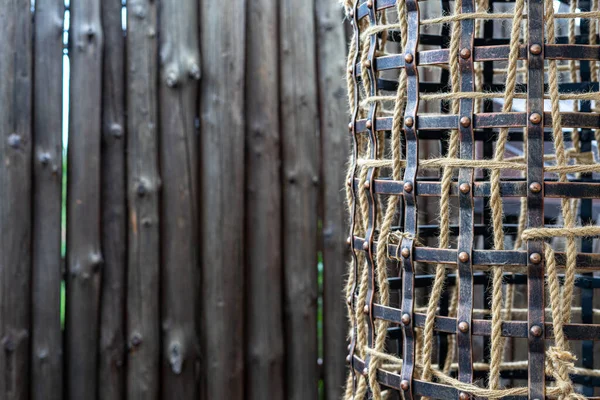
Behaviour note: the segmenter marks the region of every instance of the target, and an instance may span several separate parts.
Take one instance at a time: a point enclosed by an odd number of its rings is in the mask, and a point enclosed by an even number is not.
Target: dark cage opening
[[[347,77],[352,151],[347,177],[347,195],[351,229],[348,241],[352,255],[346,292],[350,324],[348,361],[351,365],[345,398],[487,398],[574,399],[600,395],[600,374],[596,342],[600,339],[600,275],[598,208],[600,196],[600,124],[598,0],[523,0],[505,1],[483,0],[344,0],[353,35],[349,49]]]

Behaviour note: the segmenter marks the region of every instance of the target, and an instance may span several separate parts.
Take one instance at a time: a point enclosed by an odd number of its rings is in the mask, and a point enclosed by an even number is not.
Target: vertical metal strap
[[[527,199],[528,211],[528,228],[542,227],[544,223],[543,153],[544,155],[543,129],[544,123],[543,119],[544,67],[544,6],[542,0],[528,0],[528,41],[529,49],[536,48],[536,51],[528,51],[528,98],[527,143],[527,181],[529,188],[535,188],[528,191]],[[529,256],[528,261],[528,326],[529,330],[528,345],[528,376],[529,398],[541,400],[545,398],[545,370],[544,315],[544,279],[543,240],[532,240],[527,243],[527,247]]]
[[[472,336],[473,284],[472,256],[474,236],[474,207],[473,192],[474,168],[459,168],[459,227],[458,250],[459,298],[457,313],[458,376],[459,380],[463,382],[471,383],[473,378],[472,366],[473,362]],[[460,75],[460,92],[474,92],[474,67],[473,63],[474,19],[465,19],[461,23],[460,51],[459,55]],[[474,160],[473,110],[474,106],[473,99],[460,99],[459,123],[460,159]],[[462,0],[461,13],[473,13],[475,8],[472,0]]]
[[[417,0],[406,0],[408,28],[408,38],[404,52],[405,68],[407,76],[407,102],[405,111],[404,128],[406,140],[406,166],[404,178],[405,224],[404,229],[407,234],[403,239],[401,245],[403,284],[401,309],[403,313],[402,317],[404,342],[403,347],[403,365],[401,375],[402,379],[401,386],[404,391],[405,399],[412,400],[413,396],[412,387],[412,382],[415,364],[415,344],[413,319],[414,303],[414,263],[413,256],[414,242],[418,229],[417,221],[416,180],[418,169],[418,156],[419,152],[417,128],[417,116],[419,101],[419,79],[417,67],[417,52],[419,37],[419,24],[420,16]]]
[[[364,188],[359,188],[359,190],[367,190],[369,211],[368,226],[365,236],[366,253],[368,273],[368,281],[365,310],[367,317],[367,324],[368,328],[367,337],[367,344],[369,348],[374,348],[374,334],[375,330],[372,309],[373,301],[375,290],[375,266],[373,246],[375,231],[375,227],[377,220],[377,203],[373,187],[376,168],[369,168]],[[370,91],[369,95],[373,97],[377,95],[377,75],[375,61],[378,42],[377,34],[370,35],[370,46],[367,61],[367,65],[363,65],[362,71],[367,74],[370,82]],[[376,159],[378,154],[378,148],[379,144],[377,138],[376,120],[378,103],[372,101],[368,113],[366,126],[370,142],[370,150],[369,159]],[[370,26],[372,27],[377,25],[377,9],[376,0],[371,0],[367,3]],[[365,360],[365,372],[369,367],[371,355],[367,353]]]
[[[348,240],[351,250],[352,262],[354,267],[352,273],[354,278],[351,294],[347,300],[350,306],[351,312],[352,330],[351,341],[349,349],[348,361],[351,365],[350,370],[353,378],[354,388],[354,392],[356,389],[356,377],[354,363],[354,354],[356,346],[357,326],[356,315],[355,311],[356,305],[355,295],[358,283],[358,259],[356,253],[354,237],[355,235],[357,206],[354,179],[357,170],[358,148],[358,144],[356,128],[356,123],[360,106],[359,103],[359,92],[358,83],[356,77],[356,70],[359,57],[360,39],[360,34],[358,25],[357,10],[358,0],[354,0],[351,23],[353,28],[355,41],[356,50],[354,58],[352,62],[352,81],[354,89],[354,109],[352,110],[351,121],[349,125],[349,129],[352,139],[352,149],[353,153],[352,160],[352,176],[348,183],[352,196],[350,207],[350,234]]]

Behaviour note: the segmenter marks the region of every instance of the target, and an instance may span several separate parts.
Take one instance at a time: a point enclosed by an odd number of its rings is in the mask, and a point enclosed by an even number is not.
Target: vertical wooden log
[[[349,135],[344,128],[347,115],[346,89],[344,80],[346,48],[341,6],[335,2],[327,2],[315,1],[319,68],[318,74],[320,115],[320,128],[322,159],[322,177],[321,198],[323,210],[322,246],[323,250],[323,350],[325,394],[327,399],[338,399],[342,398],[346,372],[345,356],[347,352],[345,341],[340,339],[345,337],[347,324],[345,303],[343,297],[343,289],[348,257],[348,247],[344,239],[348,230],[344,191],[345,167],[349,150]]]
[[[125,69],[124,36],[122,28],[121,12],[122,5],[121,0],[102,1],[102,22],[105,39],[104,50],[102,105],[102,129],[101,156],[102,174],[101,179],[102,191],[102,250],[104,258],[100,309],[100,332],[98,370],[98,388],[99,400],[123,400],[124,390],[125,334],[125,290],[127,238],[126,229],[126,199],[125,182],[126,178],[125,155]]]
[[[0,46],[0,116],[0,224],[5,230],[0,239],[0,317],[0,398],[8,400],[28,399],[29,387],[30,295],[31,249],[31,220],[32,170],[31,166],[32,132],[32,19],[29,1],[13,1],[0,1],[0,34],[2,38]]]
[[[161,278],[162,288],[162,392],[164,398],[194,399],[198,397],[195,368],[198,361],[199,349],[196,327],[196,299],[199,277],[197,247],[198,212],[197,195],[198,184],[197,143],[195,121],[197,113],[197,81],[200,77],[200,66],[198,40],[198,4],[196,0],[162,0],[160,12],[161,33],[160,52],[160,114],[161,150],[160,155],[163,186],[161,209],[163,235],[161,243],[163,264]]]
[[[245,239],[246,259],[246,327],[247,331],[246,360],[246,396],[250,399],[285,399],[282,306],[281,213],[280,141],[279,118],[278,53],[277,28],[277,0],[248,1],[248,17],[246,47],[246,75],[251,78],[246,81],[246,194],[245,217],[247,234]]]
[[[71,58],[70,121],[67,187],[68,191],[67,218],[67,289],[66,344],[67,398],[72,399],[95,399],[97,392],[97,364],[99,305],[102,259],[100,248],[100,160],[102,69],[103,34],[101,24],[100,0],[73,0],[71,5],[70,54]]]
[[[159,229],[159,192],[161,183],[158,168],[158,156],[157,55],[157,15],[156,2],[152,0],[130,0],[128,4],[127,65],[128,139],[128,176],[127,187],[129,211],[128,244],[127,336],[129,352],[127,366],[127,399],[158,399],[159,393],[160,306],[159,299],[160,246]]]
[[[34,96],[33,191],[32,294],[32,317],[31,398],[35,400],[62,400],[62,395],[62,333],[60,317],[60,301],[62,275],[61,248],[62,172],[62,92],[63,28],[64,4],[63,0],[38,0],[35,5],[34,62]]]
[[[314,17],[314,4],[292,0],[281,0],[280,7],[281,113],[283,168],[283,248],[286,349],[286,383],[288,399],[300,399],[317,398],[318,387],[317,350],[317,213],[319,173],[318,168],[318,125]]]
[[[202,367],[205,399],[242,399],[244,395],[244,308],[243,298],[244,288],[244,255],[243,251],[244,231],[241,225],[244,220],[244,124],[245,8],[246,0],[232,0],[225,2],[202,0],[200,4],[201,10],[200,31],[202,62],[202,74],[200,94],[200,137],[201,181],[200,239],[202,255],[202,307],[203,357],[204,363]]]

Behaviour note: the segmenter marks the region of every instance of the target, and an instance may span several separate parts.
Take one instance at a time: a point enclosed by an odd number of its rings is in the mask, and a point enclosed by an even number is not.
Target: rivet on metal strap
[[[463,321],[459,323],[458,326],[459,331],[463,333],[467,333],[469,330],[469,324],[465,321]]]
[[[463,392],[460,392],[459,397],[460,400],[468,400],[470,397],[467,393]]]
[[[406,117],[404,121],[406,126],[408,127],[412,127],[414,124],[414,119],[411,117]]]
[[[410,390],[409,389],[410,385],[408,380],[402,380],[400,384],[401,389],[404,391]]]
[[[363,311],[365,314],[369,314],[369,306],[367,305],[365,305],[363,309]]]
[[[529,119],[532,124],[536,124],[536,125],[540,123],[542,119],[542,118],[541,114],[537,113],[532,113],[529,118]]]
[[[529,51],[530,49],[531,54],[537,55],[541,54],[542,50],[542,46],[539,44],[533,44],[532,46],[531,44]]]
[[[469,59],[471,55],[471,53],[470,49],[466,48],[464,48],[460,50],[460,57],[464,59]]]
[[[410,53],[406,53],[404,57],[405,62],[409,64],[413,62],[414,58],[412,54]]]
[[[462,252],[460,253],[459,253],[458,257],[460,261],[461,262],[465,263],[469,261],[469,254],[466,252]]]
[[[411,320],[411,318],[410,314],[406,313],[404,314],[403,314],[401,318],[401,322],[405,325],[406,325],[410,324]]]
[[[470,126],[471,124],[471,119],[469,117],[463,116],[460,120],[461,127],[462,126],[466,128]]]
[[[532,193],[538,193],[541,191],[542,187],[540,183],[538,182],[534,182],[530,184],[529,188]]]
[[[409,193],[413,190],[413,186],[412,183],[408,182],[406,182],[403,187],[405,191]]]
[[[459,189],[461,193],[466,194],[470,192],[470,185],[467,183],[462,183],[461,185],[460,183]]]
[[[538,264],[541,262],[542,258],[540,254],[538,253],[532,253],[529,258],[530,258],[530,261],[534,264]]]
[[[366,127],[367,129],[371,129],[372,127],[372,122],[371,120],[367,120],[366,123]]]
[[[410,256],[410,252],[409,248],[405,247],[404,247],[401,252],[401,254],[404,258],[408,258]]]
[[[369,245],[368,241],[364,241],[363,244],[363,248],[364,250],[368,250],[369,249]]]
[[[530,330],[531,335],[535,337],[541,337],[543,331],[540,325],[533,325]]]

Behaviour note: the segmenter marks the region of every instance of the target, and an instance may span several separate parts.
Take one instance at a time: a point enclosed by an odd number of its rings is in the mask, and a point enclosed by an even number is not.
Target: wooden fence
[[[345,84],[345,33],[338,0],[127,0],[69,0],[0,0],[0,313],[0,400],[190,399],[339,399],[345,379],[346,321],[342,292],[347,252],[343,184],[347,148]],[[68,141],[63,144],[63,128],[68,128]]]

